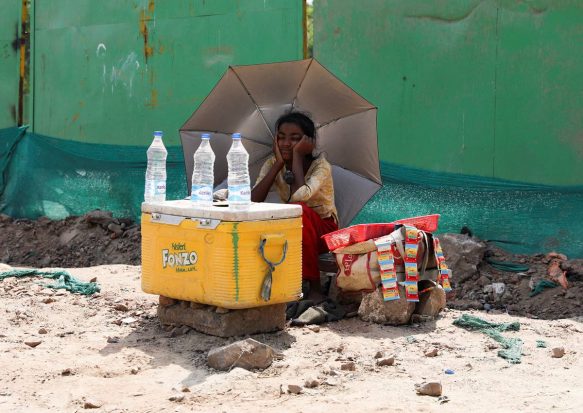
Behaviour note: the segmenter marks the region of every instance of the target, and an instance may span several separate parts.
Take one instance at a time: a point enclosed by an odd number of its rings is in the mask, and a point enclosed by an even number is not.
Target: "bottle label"
[[[212,202],[212,187],[207,185],[192,185],[191,190],[191,201],[208,201]]]
[[[155,181],[154,190],[155,194],[158,195],[166,194],[166,183],[167,182],[159,180],[161,181]]]
[[[251,196],[251,190],[249,185],[229,185],[228,188],[228,202],[250,202]]]

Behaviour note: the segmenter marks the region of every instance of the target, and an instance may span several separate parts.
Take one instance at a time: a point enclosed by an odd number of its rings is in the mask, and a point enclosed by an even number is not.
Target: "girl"
[[[263,202],[272,188],[276,190],[283,202],[302,205],[302,278],[310,282],[310,290],[320,292],[320,278],[318,264],[318,255],[328,250],[321,236],[338,229],[337,212],[335,206],[331,166],[322,154],[316,157],[311,154],[315,148],[316,132],[314,122],[305,114],[298,112],[290,112],[280,116],[275,125],[276,135],[273,145],[273,154],[263,165],[256,183],[252,191],[251,198],[253,202]]]

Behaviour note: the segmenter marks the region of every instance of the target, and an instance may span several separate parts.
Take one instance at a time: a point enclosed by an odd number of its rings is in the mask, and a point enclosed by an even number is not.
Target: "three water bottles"
[[[163,131],[156,131],[154,134],[154,138],[152,143],[147,150],[147,166],[145,180],[145,187],[144,200],[147,202],[161,202],[166,200],[166,181],[167,177],[166,170],[166,161],[168,153],[162,141]]]
[[[194,154],[194,161],[193,172],[191,182],[191,199],[196,205],[205,206],[212,206],[213,201],[214,167],[215,155],[210,145],[210,134],[206,133],[201,135],[201,142],[198,148]]]
[[[228,199],[229,207],[236,209],[247,209],[251,202],[251,196],[250,179],[248,167],[249,156],[241,141],[241,133],[234,133],[232,136],[232,145],[227,155],[228,169]]]

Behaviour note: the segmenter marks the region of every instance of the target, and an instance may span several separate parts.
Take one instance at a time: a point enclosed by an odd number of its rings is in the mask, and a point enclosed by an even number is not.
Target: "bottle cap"
[[[210,134],[208,133],[203,133],[201,136],[202,139],[210,139]]]
[[[241,139],[241,134],[239,133],[233,133],[232,136],[233,139]]]
[[[163,132],[161,131],[155,131],[154,134],[155,137],[159,137],[161,138],[163,136]]]

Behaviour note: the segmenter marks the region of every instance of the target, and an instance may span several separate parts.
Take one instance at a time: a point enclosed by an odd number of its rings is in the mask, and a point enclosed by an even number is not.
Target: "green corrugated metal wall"
[[[2,0],[0,15],[0,129],[17,125],[18,88],[19,90],[19,64],[18,41],[20,33],[21,0]]]
[[[34,132],[77,141],[123,145],[142,145],[150,142],[152,130],[166,130],[168,145],[179,145],[177,130],[204,98],[229,65],[291,60],[303,57],[302,2],[285,0],[209,0],[52,0],[34,2],[35,43],[34,48]]]
[[[583,29],[583,2],[579,0],[368,0],[357,4],[349,0],[314,0],[314,56],[341,78],[379,107],[379,133],[381,158],[387,162],[435,171],[504,179],[523,182],[564,186],[583,184]]]

